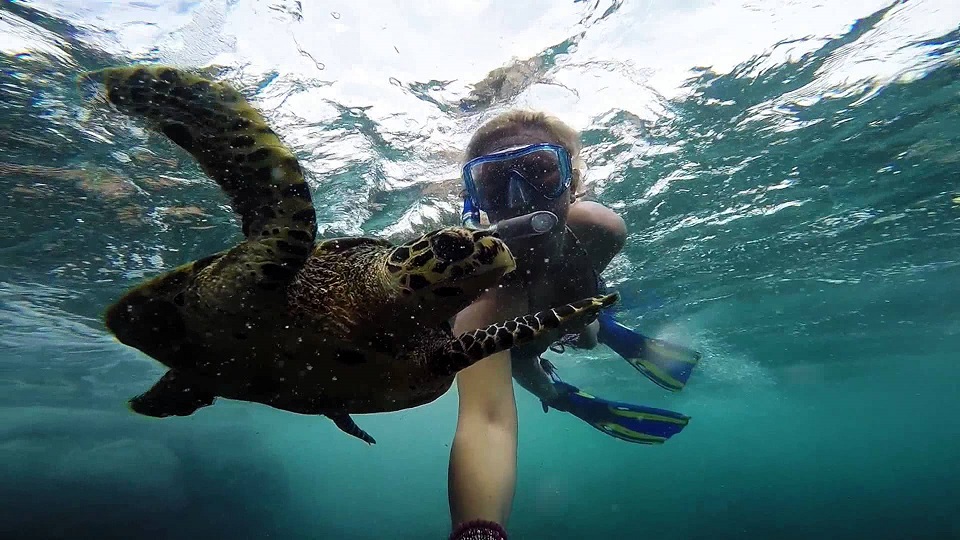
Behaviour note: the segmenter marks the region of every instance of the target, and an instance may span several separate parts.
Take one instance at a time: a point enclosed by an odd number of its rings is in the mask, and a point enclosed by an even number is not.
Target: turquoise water
[[[124,402],[150,386],[163,370],[106,335],[99,316],[112,299],[143,278],[231,245],[240,233],[221,193],[180,150],[107,109],[74,81],[78,71],[133,61],[159,61],[200,69],[239,86],[296,151],[308,173],[323,235],[370,233],[397,239],[457,220],[457,152],[480,122],[511,106],[546,108],[583,131],[591,197],[619,210],[631,230],[626,248],[604,275],[625,299],[620,319],[654,335],[696,346],[705,356],[685,391],[675,395],[659,390],[606,348],[551,356],[565,379],[598,396],[670,408],[693,416],[689,427],[662,447],[633,446],[606,436],[518,391],[521,461],[510,538],[804,538],[960,538],[960,368],[960,25],[956,2],[535,2],[402,3],[373,7],[292,2],[108,2],[48,0],[0,3],[0,184],[4,202],[0,224],[0,538],[444,538],[448,531],[445,469],[456,418],[456,392],[417,409],[356,419],[379,443],[371,448],[342,434],[328,420],[298,416],[246,403],[222,401],[187,418],[149,419],[128,413]],[[487,75],[508,66],[504,79]]]

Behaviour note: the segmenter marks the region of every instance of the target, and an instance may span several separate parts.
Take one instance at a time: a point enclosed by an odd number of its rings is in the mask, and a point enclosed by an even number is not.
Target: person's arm
[[[506,351],[489,356],[457,374],[459,405],[458,423],[451,450],[448,477],[448,493],[453,528],[472,522],[492,522],[502,527],[508,519],[513,500],[516,477],[517,443],[517,413],[513,388],[510,352]],[[498,307],[496,291],[491,291],[457,315],[454,327],[455,333],[473,330],[500,319],[506,312]]]

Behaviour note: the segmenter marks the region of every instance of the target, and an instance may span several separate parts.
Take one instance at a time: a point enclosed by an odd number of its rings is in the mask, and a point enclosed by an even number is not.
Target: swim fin
[[[667,390],[675,392],[682,390],[687,382],[694,368],[701,359],[701,354],[697,351],[661,340],[647,337],[632,330],[617,322],[611,313],[605,310],[598,315],[599,327],[598,340],[615,351],[635,368],[656,384]]]
[[[601,399],[586,393],[574,386],[564,382],[555,381],[554,384],[560,393],[560,397],[548,404],[559,411],[568,412],[583,420],[595,428],[611,436],[629,442],[644,444],[661,444],[684,428],[691,419],[686,415],[666,410]],[[549,405],[544,403],[544,410]]]

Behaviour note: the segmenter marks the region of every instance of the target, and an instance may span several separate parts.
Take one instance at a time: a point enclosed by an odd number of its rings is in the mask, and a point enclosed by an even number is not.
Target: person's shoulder
[[[594,201],[579,201],[570,206],[567,224],[582,241],[590,243],[600,242],[606,244],[622,244],[625,240],[627,233],[626,224],[622,217],[608,207]]]

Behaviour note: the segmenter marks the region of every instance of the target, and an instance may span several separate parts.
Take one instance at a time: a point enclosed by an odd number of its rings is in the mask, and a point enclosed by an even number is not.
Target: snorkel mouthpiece
[[[547,211],[539,211],[530,216],[530,224],[532,229],[538,234],[542,234],[550,231],[559,221],[557,216],[551,212]]]

